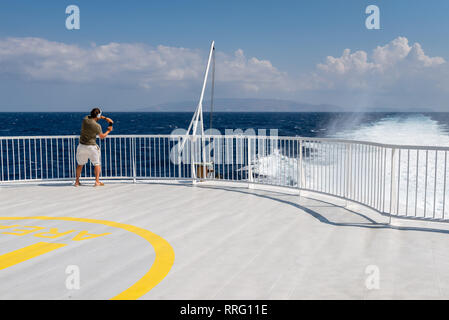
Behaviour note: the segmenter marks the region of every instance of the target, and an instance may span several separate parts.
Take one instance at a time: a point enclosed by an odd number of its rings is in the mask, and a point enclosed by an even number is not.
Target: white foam
[[[337,138],[375,142],[387,144],[412,145],[435,146],[449,146],[449,136],[447,127],[432,119],[428,116],[420,114],[415,114],[411,115],[403,115],[387,117],[369,125],[363,125],[359,127],[346,128],[343,123],[340,131],[335,133],[332,137]]]

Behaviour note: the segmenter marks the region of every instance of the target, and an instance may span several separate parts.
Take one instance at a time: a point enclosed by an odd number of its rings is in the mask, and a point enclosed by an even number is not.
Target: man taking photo
[[[104,186],[104,183],[100,182],[99,179],[101,171],[101,155],[100,148],[96,143],[97,134],[102,139],[106,138],[113,128],[112,126],[113,122],[110,118],[102,116],[102,111],[98,108],[94,108],[88,116],[83,119],[79,141],[76,154],[77,165],[76,174],[76,179],[75,186],[77,187],[81,185],[79,179],[82,171],[85,164],[90,160],[94,167],[95,179],[95,186]],[[106,120],[109,124],[107,131],[103,134],[101,126],[97,123],[101,119]]]

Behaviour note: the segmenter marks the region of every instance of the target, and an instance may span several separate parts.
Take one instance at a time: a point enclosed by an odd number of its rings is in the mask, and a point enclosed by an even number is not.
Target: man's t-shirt
[[[80,138],[79,140],[81,144],[88,145],[96,145],[96,136],[101,133],[102,133],[102,129],[100,125],[92,118],[88,116],[86,116],[83,120],[81,130]]]

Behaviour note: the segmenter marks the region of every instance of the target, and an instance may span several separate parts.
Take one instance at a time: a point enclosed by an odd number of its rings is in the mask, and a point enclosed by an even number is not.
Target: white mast
[[[202,139],[204,137],[203,114],[202,106],[209,70],[214,48],[214,41],[212,41],[210,49],[208,61],[204,77],[202,89],[200,97],[199,102],[193,116],[190,124],[189,125],[188,129],[179,149],[179,153],[181,153],[190,134],[191,129],[193,128],[192,133],[192,138],[194,142],[198,133],[198,129],[201,134]],[[203,150],[204,152],[204,147]],[[203,159],[204,161],[204,156]]]

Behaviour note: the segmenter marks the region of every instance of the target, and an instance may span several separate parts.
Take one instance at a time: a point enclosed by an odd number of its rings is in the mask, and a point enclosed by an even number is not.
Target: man
[[[79,179],[84,165],[90,160],[94,168],[95,177],[96,181],[94,186],[104,186],[104,183],[100,182],[99,179],[101,171],[101,155],[99,146],[96,143],[96,137],[97,135],[102,139],[106,138],[113,128],[112,126],[113,122],[110,118],[102,116],[102,111],[98,108],[93,108],[89,116],[84,117],[82,124],[78,148],[77,146],[76,158],[78,165],[76,171],[76,179],[75,186],[77,187],[81,185]],[[97,123],[101,119],[106,120],[109,124],[107,131],[103,134],[101,126]]]

